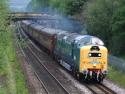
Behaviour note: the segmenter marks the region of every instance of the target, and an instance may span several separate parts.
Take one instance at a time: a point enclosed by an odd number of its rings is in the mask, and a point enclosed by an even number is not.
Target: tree
[[[6,29],[6,27],[8,20],[7,22],[8,14],[8,9],[7,5],[8,7],[7,2],[6,0],[1,0],[0,3],[0,31]]]
[[[80,13],[82,11],[85,1],[86,0],[68,0],[68,2],[66,4],[65,9],[65,13],[71,15],[75,15],[73,14]]]
[[[92,1],[88,3],[84,13],[85,17],[84,17],[86,25],[87,25],[87,30],[89,34],[94,35],[101,38],[105,43],[108,47],[110,38],[112,35],[110,31],[111,31],[111,24],[113,12],[113,0],[95,0],[93,1]]]
[[[120,6],[115,12],[113,16],[112,23],[112,34],[113,34],[111,47],[112,49],[113,54],[118,55],[125,55],[124,49],[125,47],[125,6],[124,5],[125,3],[121,3],[124,4]]]

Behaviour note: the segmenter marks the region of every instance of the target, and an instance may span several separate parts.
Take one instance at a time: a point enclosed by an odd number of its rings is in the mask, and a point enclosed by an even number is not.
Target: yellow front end
[[[92,46],[83,46],[80,51],[80,70],[79,68],[80,73],[86,74],[87,77],[88,75],[91,76],[95,75],[97,77],[101,75],[104,79],[104,75],[108,74],[107,73],[108,61],[107,59],[108,55],[107,57],[108,52],[106,47],[102,46],[94,46],[90,45]]]

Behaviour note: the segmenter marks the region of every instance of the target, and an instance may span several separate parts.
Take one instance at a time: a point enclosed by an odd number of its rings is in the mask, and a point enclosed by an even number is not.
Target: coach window
[[[91,38],[90,37],[86,37],[84,40],[84,45],[88,45],[91,44]]]

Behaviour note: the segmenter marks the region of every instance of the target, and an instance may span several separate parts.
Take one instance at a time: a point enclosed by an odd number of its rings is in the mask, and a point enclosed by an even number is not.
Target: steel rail
[[[65,94],[70,94],[65,88],[56,78],[52,73],[51,75],[51,71],[50,73],[49,69],[47,69],[47,68],[42,62],[40,59],[41,58],[37,58],[39,57],[33,52],[31,48],[27,45],[27,47],[35,58],[39,61],[39,62],[45,69],[51,76],[53,79],[54,77],[54,79],[57,83],[65,92]],[[47,92],[48,93],[47,89],[39,77],[39,75],[35,72],[36,75],[38,79],[42,84]],[[25,37],[27,36],[22,30],[21,31]]]
[[[47,94],[49,94],[49,92],[42,81],[40,79],[37,73],[34,71],[34,73],[40,83],[43,87]],[[20,44],[18,39],[17,38],[16,36],[16,40],[18,41],[16,41],[18,45],[20,50],[21,50],[22,55],[26,58],[27,57],[26,54]],[[21,37],[22,37],[22,36],[21,35]],[[33,67],[32,66],[32,68],[33,68]]]
[[[118,94],[112,90],[111,89],[107,87],[102,84],[93,83],[91,84],[84,83],[85,86],[94,94]]]
[[[46,70],[51,76],[53,79],[54,77],[54,79],[60,87],[64,90],[65,94],[70,94],[65,88],[56,78],[52,73],[51,75],[51,71],[50,73],[49,69],[47,69],[47,68],[42,62],[40,59],[41,58],[38,58],[36,54],[32,51],[32,50],[28,45],[28,48],[31,52],[33,55],[39,62]]]

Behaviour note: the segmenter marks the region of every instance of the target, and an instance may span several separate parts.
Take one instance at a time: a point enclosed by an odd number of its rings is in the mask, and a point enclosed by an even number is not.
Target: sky
[[[25,9],[27,5],[30,1],[31,0],[9,0],[10,2],[9,1],[10,9],[13,11],[20,11],[18,12],[22,11],[25,11]]]

